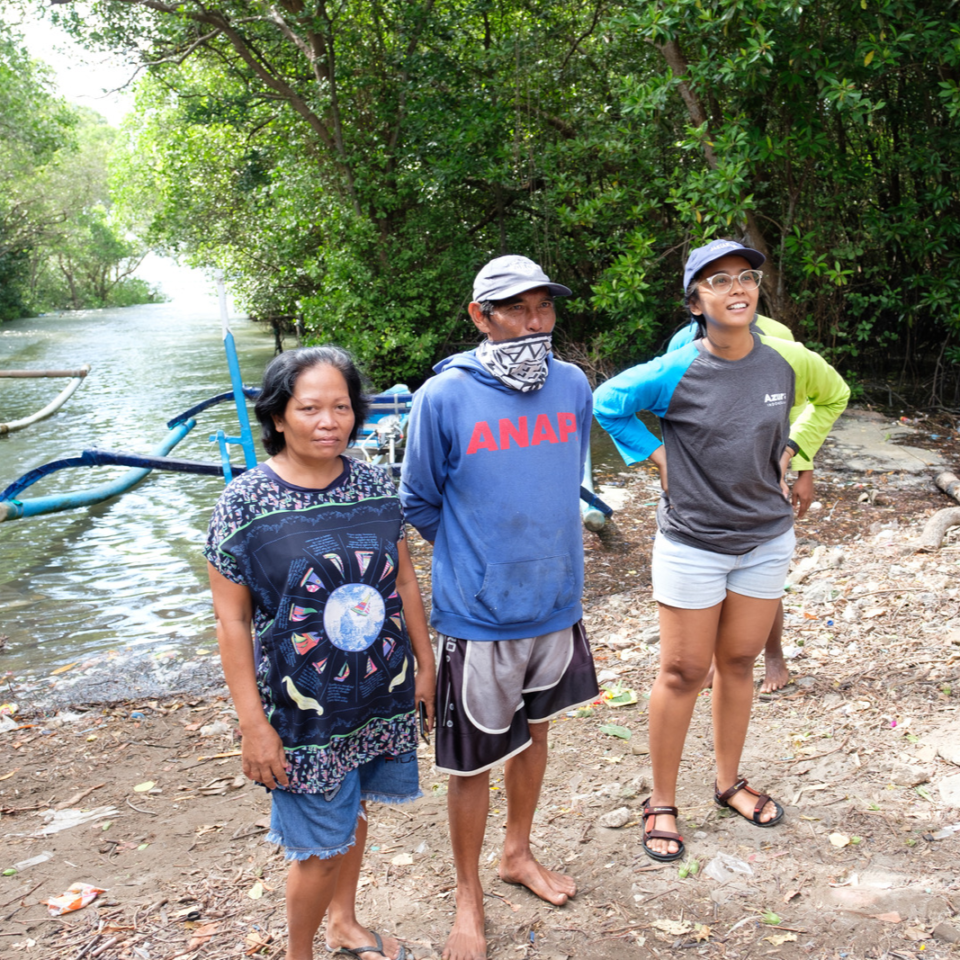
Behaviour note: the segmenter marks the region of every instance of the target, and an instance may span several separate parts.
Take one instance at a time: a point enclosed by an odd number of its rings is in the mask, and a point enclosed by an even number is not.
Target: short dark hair
[[[274,358],[266,368],[260,395],[255,404],[255,414],[261,426],[261,440],[267,453],[273,457],[284,449],[286,440],[283,433],[277,430],[273,418],[284,414],[294,391],[297,380],[302,373],[315,366],[328,365],[339,371],[345,379],[355,420],[349,439],[353,443],[368,413],[369,399],[363,392],[361,375],[351,355],[341,348],[329,345],[288,350]]]

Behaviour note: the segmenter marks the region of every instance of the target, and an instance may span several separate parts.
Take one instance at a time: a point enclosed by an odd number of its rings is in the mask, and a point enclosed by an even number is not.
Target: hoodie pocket
[[[492,616],[498,624],[537,622],[545,620],[556,611],[575,603],[575,583],[570,556],[565,554],[540,559],[487,564],[483,583],[475,598]]]

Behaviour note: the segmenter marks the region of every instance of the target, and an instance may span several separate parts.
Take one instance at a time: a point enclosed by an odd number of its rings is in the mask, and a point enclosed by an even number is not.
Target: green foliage
[[[683,319],[679,290],[682,261],[691,244],[736,234],[768,253],[762,307],[847,370],[866,372],[920,365],[960,332],[960,199],[953,169],[960,147],[960,33],[953,5],[919,0],[657,0],[536,0],[358,0],[252,9],[238,0],[148,8],[132,0],[107,0],[83,9],[59,4],[52,13],[88,43],[142,52],[151,76],[140,85],[137,115],[126,129],[115,181],[126,221],[139,220],[152,241],[198,265],[223,267],[253,316],[289,321],[302,317],[311,339],[337,341],[355,350],[381,386],[402,378],[416,386],[436,359],[474,339],[464,313],[472,276],[486,259],[504,252],[526,252],[576,292],[561,314],[561,349],[598,374],[651,355]],[[960,356],[948,343],[944,358]]]
[[[27,307],[24,297],[24,289],[28,283],[29,269],[27,254],[22,251],[9,251],[0,255],[0,322],[15,319],[26,315]]]
[[[688,124],[678,141],[669,200],[692,234],[703,237],[741,231],[773,255],[779,271],[765,281],[764,302],[771,314],[789,323],[833,360],[864,366],[935,344],[959,328],[958,192],[949,168],[960,144],[956,80],[960,63],[960,33],[950,5],[911,0],[872,0],[859,4],[786,0],[733,0],[718,2],[664,0],[656,4],[637,4],[620,18],[620,24],[653,43],[673,70],[652,79],[646,72],[626,80],[625,112],[652,122],[670,108],[669,90],[684,94]],[[691,168],[690,159],[699,154],[706,161]]]
[[[0,26],[0,186],[0,321],[54,309],[126,305],[156,300],[157,293],[129,275],[145,254],[141,244],[125,238],[126,228],[111,217],[106,168],[115,133],[95,113],[69,107],[52,93],[47,69],[29,58],[12,33]]]
[[[43,66],[33,61],[19,43],[18,37],[0,22],[0,267],[4,287],[2,315],[5,320],[18,314],[25,306],[22,285],[29,271],[24,257],[49,227],[49,222],[36,191],[36,181],[45,164],[61,149],[70,144],[74,119],[63,103],[52,94],[48,73]]]

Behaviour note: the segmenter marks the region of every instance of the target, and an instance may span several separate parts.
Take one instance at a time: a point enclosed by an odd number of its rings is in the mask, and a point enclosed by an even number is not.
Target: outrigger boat
[[[25,418],[0,424],[0,435],[4,435],[24,429],[24,428],[47,418],[59,410],[80,386],[91,369],[90,364],[85,364],[74,370],[0,370],[0,379],[70,378],[70,382],[55,399],[38,411]]]
[[[100,503],[128,491],[156,469],[189,474],[222,476],[227,484],[237,475],[258,464],[246,401],[259,397],[260,388],[243,385],[236,348],[228,317],[224,282],[221,276],[218,283],[222,332],[232,389],[195,405],[167,422],[168,435],[149,454],[141,454],[92,448],[84,450],[77,456],[55,460],[29,471],[0,492],[0,522],[68,510]],[[400,471],[398,457],[414,396],[405,384],[397,384],[384,393],[373,396],[368,417],[359,433],[356,445],[348,451],[353,456],[388,467],[396,477]],[[230,400],[234,403],[240,428],[238,436],[229,436],[220,428],[209,439],[218,444],[221,457],[220,463],[173,458],[167,455],[197,426],[196,416],[211,407]],[[22,499],[21,494],[42,478],[60,470],[95,466],[126,466],[132,468],[119,478],[77,492]],[[584,477],[591,487],[581,486],[581,497],[589,506],[583,520],[589,529],[597,530],[612,511],[593,494],[589,463]],[[230,448],[234,446],[241,447],[244,462],[241,466],[230,461]]]
[[[93,448],[83,450],[79,455],[51,461],[28,472],[0,491],[0,522],[63,511],[98,504],[128,491],[155,470],[204,475],[222,476],[227,483],[236,475],[257,465],[257,459],[246,403],[259,397],[260,389],[243,385],[234,339],[227,314],[225,288],[222,279],[218,279],[222,331],[232,389],[202,401],[167,422],[168,435],[147,454]],[[372,397],[372,414],[362,430],[357,447],[350,452],[370,462],[388,464],[397,471],[396,457],[413,398],[406,385],[398,385],[386,393]],[[235,405],[240,429],[238,436],[229,436],[220,428],[209,439],[218,444],[221,456],[220,463],[175,458],[168,455],[197,425],[197,416],[211,407],[231,400]],[[41,479],[64,469],[98,466],[126,466],[132,468],[116,479],[75,492],[25,499],[22,494]],[[231,462],[229,449],[239,445],[243,455],[243,465]],[[66,375],[73,372],[51,371],[46,375]]]

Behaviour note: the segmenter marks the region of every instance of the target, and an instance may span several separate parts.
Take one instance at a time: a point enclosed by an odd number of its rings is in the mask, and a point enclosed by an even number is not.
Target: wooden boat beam
[[[68,377],[72,378],[66,388],[52,401],[45,407],[28,417],[18,420],[0,424],[0,436],[21,430],[52,415],[75,393],[91,368],[88,363],[77,370],[71,371],[56,370],[36,371],[24,371],[20,370],[0,371],[0,378],[30,378],[53,377]]]
[[[81,378],[85,377],[91,368],[89,364],[85,364],[81,368],[74,370],[0,370],[0,378]]]

